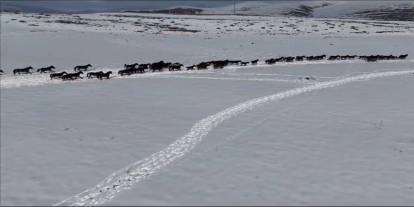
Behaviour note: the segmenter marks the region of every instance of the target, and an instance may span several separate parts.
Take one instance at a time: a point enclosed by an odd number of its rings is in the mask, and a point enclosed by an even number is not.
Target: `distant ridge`
[[[123,11],[126,12],[130,12],[147,13],[155,13],[168,14],[172,14],[189,15],[193,15],[202,14],[200,13],[204,10],[200,9],[194,8],[184,8],[179,7],[170,9],[154,10],[148,10],[130,11]]]
[[[107,1],[72,1],[59,3],[59,1],[31,1],[2,1],[1,10],[11,12],[50,13],[63,13],[67,14],[86,13],[109,12],[159,13],[164,14],[193,15],[209,15],[213,14],[230,15],[281,16],[325,18],[343,18],[364,19],[394,21],[414,21],[414,1],[405,0],[389,1],[382,0],[378,1],[373,0],[357,1],[324,0],[274,1],[269,0],[251,1],[235,0],[237,1],[185,1],[181,0],[159,1],[123,1],[119,2]]]

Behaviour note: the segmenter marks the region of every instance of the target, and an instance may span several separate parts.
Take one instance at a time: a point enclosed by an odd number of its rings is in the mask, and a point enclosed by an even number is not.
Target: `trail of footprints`
[[[414,72],[412,69],[405,71],[395,71],[381,72],[366,74],[330,81],[322,82],[308,86],[288,90],[270,95],[249,100],[223,110],[217,113],[207,117],[194,124],[188,133],[171,144],[164,149],[146,158],[131,164],[110,175],[97,185],[78,194],[68,198],[56,204],[65,206],[74,205],[97,205],[102,204],[110,200],[123,190],[128,189],[135,183],[139,182],[157,172],[161,169],[189,152],[215,127],[226,120],[236,116],[242,113],[253,109],[269,102],[281,100],[313,91],[336,87],[346,84],[358,81],[363,81],[378,78],[396,76],[409,74]]]

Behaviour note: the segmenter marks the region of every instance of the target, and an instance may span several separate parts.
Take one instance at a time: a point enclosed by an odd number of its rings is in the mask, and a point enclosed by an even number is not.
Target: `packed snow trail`
[[[223,77],[210,77],[194,76],[190,76],[170,75],[165,75],[167,76],[162,76],[152,77],[155,78],[172,78],[191,79],[198,79],[217,80],[222,80],[241,81],[250,81],[269,82],[284,82],[301,83],[305,84],[309,83],[313,83],[315,81],[306,81],[298,79],[297,80],[293,79],[289,80],[290,79],[269,78],[243,78]]]
[[[202,138],[206,136],[212,129],[224,121],[246,111],[251,110],[268,102],[275,101],[322,89],[331,88],[358,81],[363,81],[377,78],[402,75],[406,75],[414,72],[414,70],[407,70],[405,71],[396,71],[372,73],[350,77],[338,80],[322,82],[309,86],[297,88],[258,98],[247,101],[226,109],[201,120],[194,125],[188,133],[171,144],[161,151],[157,152],[146,158],[136,162],[112,174],[96,186],[86,190],[79,194],[64,200],[56,204],[65,206],[72,205],[86,205],[86,206],[102,204],[112,199],[115,195],[121,191],[129,188],[135,183],[139,182],[157,172],[161,169],[184,155],[194,148],[196,144],[200,142]]]
[[[59,79],[50,80],[49,74],[37,74],[15,76],[10,74],[5,74],[0,77],[0,88],[15,88],[31,86],[36,86],[52,84],[77,83],[89,81],[94,81],[84,77],[84,79],[75,80],[71,81],[63,81]],[[284,62],[270,65],[260,62],[256,65],[240,66],[229,66],[224,69],[224,71],[239,70],[247,70],[250,68],[257,68],[286,67],[298,65],[316,65],[339,64],[371,64],[364,61],[357,60],[335,61],[324,60],[322,61],[308,61],[288,63]],[[136,74],[128,76],[121,76],[115,75],[110,78],[117,79],[144,78],[156,77],[160,77],[166,75],[195,74],[203,73],[210,74],[208,73],[214,74],[237,75],[242,76],[235,73],[218,72],[218,69],[207,69],[209,70],[185,71],[175,71],[153,72],[149,72],[142,74]],[[275,79],[271,80],[259,79],[247,79],[253,81],[266,81],[295,82],[299,83],[302,82],[297,80]],[[103,67],[99,69],[105,72],[111,70],[114,72],[121,69],[119,68],[107,68]],[[282,76],[299,77],[299,75],[278,74],[274,74],[275,76],[279,75]],[[400,62],[403,60],[390,60],[386,63],[395,62]],[[98,69],[85,72],[84,75],[88,72],[98,71]],[[407,60],[404,62],[414,62],[414,60]],[[318,77],[328,79],[335,77]],[[265,74],[259,74],[262,75],[267,75]]]
[[[52,84],[60,84],[77,83],[95,81],[101,81],[97,79],[91,79],[85,78],[76,80],[68,81],[63,81],[59,79],[55,79],[51,80],[48,74],[32,74],[34,75],[8,76],[2,77],[0,84],[0,88],[15,88],[31,86],[36,86]],[[191,74],[216,74],[209,71],[214,71],[214,68],[206,71],[181,71],[169,72],[155,72],[140,74],[135,74],[128,76],[120,76],[116,75],[110,78],[115,79],[121,79],[144,78],[195,78],[204,78],[202,77],[190,77],[180,76],[178,75]],[[223,78],[205,77],[205,79],[227,80],[231,80],[262,81],[285,82],[289,82],[304,83],[304,81],[272,78],[273,79],[255,78]],[[108,71],[106,68],[102,71]]]

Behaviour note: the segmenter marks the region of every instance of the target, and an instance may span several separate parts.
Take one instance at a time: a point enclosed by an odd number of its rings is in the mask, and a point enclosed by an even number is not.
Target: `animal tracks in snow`
[[[370,80],[370,79],[403,75],[412,74],[414,70],[407,70],[403,71],[395,71],[371,73],[343,78],[334,80],[316,83],[312,85],[301,87],[270,95],[253,99],[247,101],[225,109],[217,113],[203,119],[194,124],[187,134],[178,139],[164,149],[119,170],[106,178],[96,186],[86,190],[84,192],[68,198],[55,205],[97,205],[102,204],[110,200],[123,190],[130,188],[133,184],[137,183],[159,171],[161,169],[189,152],[215,127],[226,120],[236,116],[242,113],[253,109],[269,102],[278,101],[295,96],[314,91],[335,87],[354,82]]]
[[[213,69],[193,71],[181,71],[169,72],[171,71],[149,73],[130,75],[132,76],[112,76],[113,79],[149,78],[161,78],[169,76],[171,78],[201,78],[199,77],[188,77],[180,76],[178,75],[191,74],[221,74],[237,76],[241,76],[243,73],[233,73],[230,71],[241,70],[247,70],[250,68],[255,68],[284,67],[302,65],[316,65],[339,64],[346,64],[365,63],[357,60],[343,61],[327,61],[302,62],[286,63],[281,63],[269,65],[263,63],[253,66],[229,66],[222,70]],[[0,88],[14,88],[32,86],[36,86],[52,84],[63,84],[78,83],[94,81],[101,81],[99,80],[89,80],[86,78],[72,81],[50,80],[49,74],[34,74],[30,75],[20,75],[22,76],[4,75],[0,76]],[[308,83],[310,81],[300,80],[301,75],[273,74],[274,76],[287,77],[291,77],[282,79],[278,78],[247,78],[205,77],[206,79],[227,80],[266,81],[285,82]],[[113,68],[111,69],[103,68],[103,72],[110,70],[114,71],[119,69]],[[323,79],[332,79],[336,77],[317,77]],[[257,74],[257,76],[262,76],[266,75],[269,76],[272,74]],[[252,73],[245,73],[245,75],[252,75]],[[406,60],[410,62],[414,60]]]

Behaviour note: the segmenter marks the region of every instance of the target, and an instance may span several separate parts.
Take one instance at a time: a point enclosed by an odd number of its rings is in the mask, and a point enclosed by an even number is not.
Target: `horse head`
[[[88,67],[92,67],[92,65],[90,64],[85,65]]]
[[[56,68],[52,65],[53,66],[49,66],[50,69],[54,69]]]

